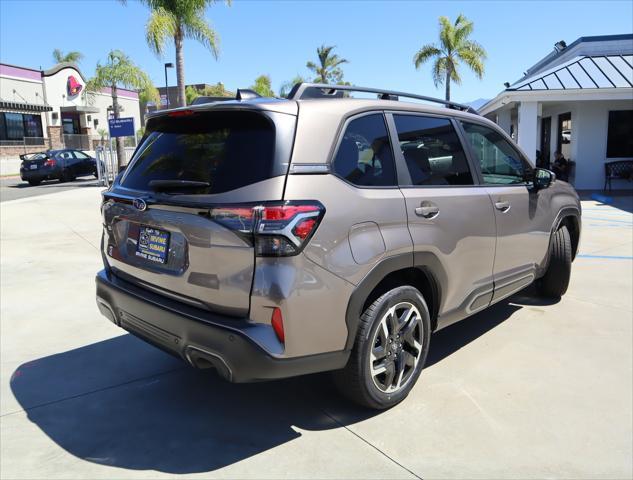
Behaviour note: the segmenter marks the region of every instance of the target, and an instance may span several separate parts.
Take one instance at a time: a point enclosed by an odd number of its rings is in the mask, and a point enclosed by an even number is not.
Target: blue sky
[[[232,6],[217,4],[207,10],[206,17],[221,37],[221,54],[218,61],[194,40],[185,42],[186,83],[214,83],[221,80],[230,89],[250,86],[257,74],[270,74],[274,89],[297,74],[308,75],[304,64],[316,56],[316,47],[324,43],[337,46],[337,52],[351,62],[344,67],[345,79],[357,85],[381,87],[437,96],[443,96],[443,90],[433,87],[429,64],[416,71],[411,59],[419,46],[437,40],[439,15],[446,15],[453,19],[461,12],[474,21],[475,29],[472,38],[482,44],[488,52],[485,78],[481,81],[464,69],[462,86],[453,86],[453,99],[459,101],[494,97],[502,88],[503,82],[516,80],[530,66],[551,51],[555,42],[562,39],[569,43],[581,36],[626,33],[632,33],[633,1],[497,1],[433,2],[411,1],[290,1],[234,0]],[[52,66],[52,49],[80,50],[86,56],[80,66],[85,75],[90,76],[97,62],[104,59],[110,49],[118,48],[129,54],[135,62],[148,72],[157,86],[164,85],[163,62],[174,60],[173,48],[168,48],[164,59],[158,59],[145,44],[144,27],[149,14],[146,8],[132,0],[125,6],[114,0],[57,1],[51,0],[0,0],[0,61],[23,66],[48,68]],[[169,72],[171,85],[176,82],[174,70]]]

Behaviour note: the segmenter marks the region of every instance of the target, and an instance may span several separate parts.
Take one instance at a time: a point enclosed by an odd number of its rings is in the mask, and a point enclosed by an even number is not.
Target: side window
[[[392,150],[387,129],[383,115],[376,113],[354,119],[348,124],[333,163],[333,171],[353,184],[361,186],[395,186],[397,182]]]
[[[88,159],[90,157],[84,153],[80,151],[74,151],[73,153],[76,158],[82,160]]]
[[[393,115],[398,135],[399,144],[405,159],[412,181],[412,185],[473,185],[473,180],[463,148],[450,120],[438,118],[413,115]]]
[[[525,183],[527,177],[531,171],[531,166],[524,161],[514,147],[493,129],[481,125],[462,122],[463,127],[476,157],[480,164],[483,178],[485,184],[514,184]]]

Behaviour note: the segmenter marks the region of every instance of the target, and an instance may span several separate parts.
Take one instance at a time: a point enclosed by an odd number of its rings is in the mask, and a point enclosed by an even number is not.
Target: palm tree
[[[307,62],[306,67],[317,75],[313,82],[320,83],[337,83],[342,82],[343,77],[343,73],[340,66],[345,63],[349,63],[348,60],[341,58],[337,55],[331,53],[335,46],[327,46],[323,45],[317,49],[318,65],[311,61]]]
[[[146,27],[146,39],[150,49],[160,57],[163,53],[168,39],[173,39],[176,53],[176,65],[179,106],[186,106],[183,43],[185,38],[193,39],[203,44],[213,55],[217,59],[219,51],[219,36],[204,19],[204,14],[206,7],[220,0],[139,0],[150,8],[151,14]],[[125,4],[128,0],[119,0]],[[231,0],[225,2],[230,5]]]
[[[118,50],[113,50],[108,55],[106,65],[97,64],[94,77],[87,82],[84,91],[84,95],[90,103],[93,99],[95,94],[102,91],[105,87],[111,89],[113,115],[116,120],[120,115],[120,107],[118,101],[118,95],[117,91],[118,87],[130,88],[139,91],[151,92],[154,88],[148,75],[144,72],[136,65],[132,61],[126,54]],[[125,157],[124,145],[120,137],[116,137],[116,146],[118,162],[118,166],[121,167],[124,161]]]
[[[446,16],[439,17],[440,29],[440,44],[426,44],[415,54],[413,59],[416,69],[429,60],[434,59],[433,68],[433,80],[436,87],[445,83],[445,99],[450,101],[450,86],[451,80],[460,86],[461,78],[458,69],[462,61],[481,79],[484,73],[484,61],[487,57],[485,50],[479,43],[468,39],[473,30],[473,23],[460,13],[453,25]]]
[[[271,79],[269,75],[259,75],[255,80],[254,84],[249,88],[251,89],[263,97],[274,97],[275,94],[271,86]]]
[[[83,54],[78,51],[71,51],[65,54],[59,49],[55,49],[53,52],[53,57],[56,64],[65,63],[79,63],[83,58]]]
[[[282,97],[287,97],[291,91],[294,86],[299,83],[304,83],[309,81],[301,75],[297,74],[292,80],[284,82],[281,86],[279,96]]]

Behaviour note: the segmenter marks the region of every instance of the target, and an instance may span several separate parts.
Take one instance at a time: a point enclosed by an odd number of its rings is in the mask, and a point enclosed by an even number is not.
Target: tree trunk
[[[119,170],[125,163],[126,158],[124,144],[121,137],[116,137],[115,140],[116,144],[117,160],[117,165]],[[112,98],[113,115],[116,120],[120,117],[120,108],[118,102],[118,95],[116,83],[111,86]],[[115,172],[115,176],[116,174],[119,172]]]
[[[450,101],[450,87],[451,75],[450,68],[447,68],[446,74],[445,87],[445,100]]]
[[[177,82],[178,98],[178,107],[186,106],[185,85],[184,68],[183,39],[184,35],[180,27],[178,25],[175,37],[176,63]]]

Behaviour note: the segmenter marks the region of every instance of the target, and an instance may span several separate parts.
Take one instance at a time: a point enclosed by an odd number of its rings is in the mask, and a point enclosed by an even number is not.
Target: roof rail
[[[354,92],[373,93],[377,94],[379,99],[386,100],[397,100],[401,97],[442,104],[450,108],[471,113],[478,114],[478,112],[470,106],[454,102],[426,96],[396,91],[372,88],[343,85],[335,85],[312,83],[299,83],[294,85],[288,97],[291,100],[325,98],[342,98],[345,91]]]

